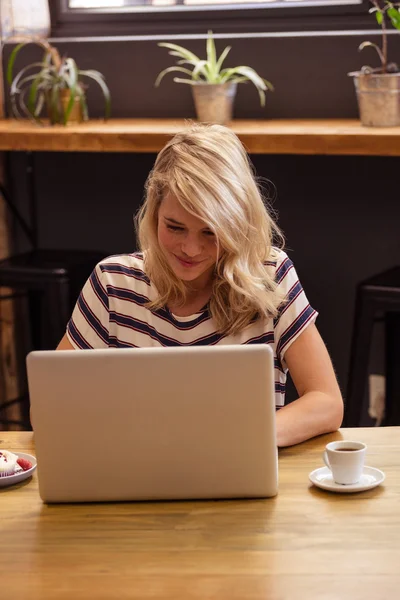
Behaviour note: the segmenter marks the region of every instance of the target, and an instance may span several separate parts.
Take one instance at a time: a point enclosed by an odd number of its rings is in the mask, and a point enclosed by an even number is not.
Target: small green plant
[[[194,85],[201,83],[210,84],[222,84],[230,82],[241,83],[245,83],[249,81],[254,84],[258,91],[261,105],[265,106],[265,91],[274,89],[272,84],[268,81],[260,77],[255,70],[247,66],[241,66],[230,68],[221,68],[231,48],[230,46],[226,47],[217,59],[215,44],[212,35],[212,31],[209,31],[206,46],[207,59],[203,60],[190,51],[178,45],[167,43],[159,43],[159,47],[165,47],[170,50],[169,54],[178,58],[177,65],[167,68],[160,73],[156,80],[155,85],[158,86],[165,75],[171,72],[182,72],[190,78],[184,78],[174,77],[175,83],[183,83]],[[189,68],[182,66],[187,64]]]
[[[370,13],[374,13],[377,23],[381,26],[382,34],[382,47],[380,47],[376,44],[368,41],[363,42],[359,47],[359,51],[360,51],[367,47],[371,47],[375,49],[378,54],[381,64],[380,68],[374,69],[370,67],[363,67],[363,72],[391,73],[400,71],[396,63],[388,63],[388,51],[387,28],[386,18],[388,17],[392,25],[398,30],[400,30],[400,10],[399,12],[400,3],[393,3],[387,0],[371,0],[372,6],[369,11]]]
[[[79,70],[73,58],[61,57],[57,49],[47,41],[39,38],[28,37],[13,49],[7,65],[7,79],[10,86],[10,93],[12,112],[16,118],[27,117],[41,124],[40,117],[46,106],[51,123],[60,123],[66,125],[70,117],[76,99],[79,100],[83,120],[88,120],[88,110],[85,91],[86,87],[81,78],[87,78],[96,82],[101,89],[105,100],[105,109],[104,118],[106,119],[110,116],[111,106],[111,99],[109,90],[101,73],[95,70]],[[23,67],[14,78],[13,74],[15,61],[21,49],[31,43],[40,46],[45,52],[41,62],[36,62]],[[65,94],[67,98],[66,104],[63,100]],[[12,41],[10,37],[7,41]]]

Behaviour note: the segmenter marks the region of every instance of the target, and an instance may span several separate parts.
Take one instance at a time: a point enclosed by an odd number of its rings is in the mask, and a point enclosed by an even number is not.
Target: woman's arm
[[[343,417],[343,400],[329,355],[325,345],[315,325],[311,323],[285,352],[285,359],[294,384],[299,395],[298,399],[280,409],[276,414],[277,436],[277,443],[280,447],[292,445],[302,442],[317,435],[334,431],[340,427]]]
[[[59,344],[56,349],[57,350],[73,350],[75,349],[73,345],[70,342],[67,336],[67,334],[65,334],[61,340]]]

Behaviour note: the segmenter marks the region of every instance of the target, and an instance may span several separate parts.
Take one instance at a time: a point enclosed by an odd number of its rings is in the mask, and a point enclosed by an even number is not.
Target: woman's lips
[[[184,267],[191,268],[195,267],[203,262],[204,261],[187,261],[175,255],[174,255],[177,260],[178,260],[180,264],[184,266]]]

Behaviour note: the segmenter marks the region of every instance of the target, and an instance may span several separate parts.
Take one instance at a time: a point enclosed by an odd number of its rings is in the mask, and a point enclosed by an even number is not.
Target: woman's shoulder
[[[127,267],[134,267],[144,269],[143,253],[139,252],[132,253],[127,253],[110,255],[106,257],[99,262],[99,265],[104,266],[108,265],[117,264]]]
[[[135,253],[111,255],[100,261],[97,266],[103,275],[119,275],[145,281],[146,283],[150,283],[145,271],[143,256],[142,252],[135,252]]]
[[[272,246],[270,254],[268,258],[263,264],[273,272],[278,270],[279,268],[290,260],[287,254],[283,249],[276,247]]]

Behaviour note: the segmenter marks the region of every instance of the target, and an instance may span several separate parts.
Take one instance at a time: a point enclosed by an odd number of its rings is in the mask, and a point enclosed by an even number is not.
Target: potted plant
[[[197,116],[200,121],[224,124],[232,119],[233,103],[238,83],[244,83],[249,81],[254,84],[258,91],[261,106],[265,106],[265,91],[273,89],[272,84],[259,76],[255,70],[247,66],[241,66],[230,68],[221,68],[231,48],[230,46],[226,47],[218,58],[212,34],[209,30],[206,46],[207,59],[201,59],[190,51],[180,46],[169,43],[161,43],[157,45],[170,49],[169,54],[178,58],[177,66],[168,67],[159,74],[154,85],[158,86],[165,75],[171,72],[183,73],[189,77],[185,78],[174,77],[174,81],[191,85]]]
[[[87,78],[97,82],[103,94],[105,102],[104,119],[109,118],[111,106],[110,92],[101,73],[95,70],[79,70],[73,58],[61,57],[57,49],[47,41],[39,38],[28,37],[23,41],[15,46],[8,61],[7,72],[7,79],[10,86],[10,95],[12,112],[16,118],[27,117],[36,122],[41,123],[40,118],[45,108],[51,124],[66,124],[70,122],[80,122],[88,119],[88,110],[85,90],[87,86],[81,78]],[[45,51],[41,62],[35,62],[24,67],[14,76],[14,64],[17,56],[22,48],[31,42],[39,46]]]
[[[348,73],[353,76],[357,94],[361,123],[366,126],[387,127],[400,125],[400,70],[396,63],[388,63],[388,52],[387,17],[396,29],[400,30],[400,3],[394,4],[387,0],[371,0],[373,5],[369,12],[374,13],[378,24],[382,31],[382,47],[369,41],[363,42],[359,47],[360,51],[368,47],[375,48],[381,63],[376,69],[369,66],[363,66],[360,71]]]

